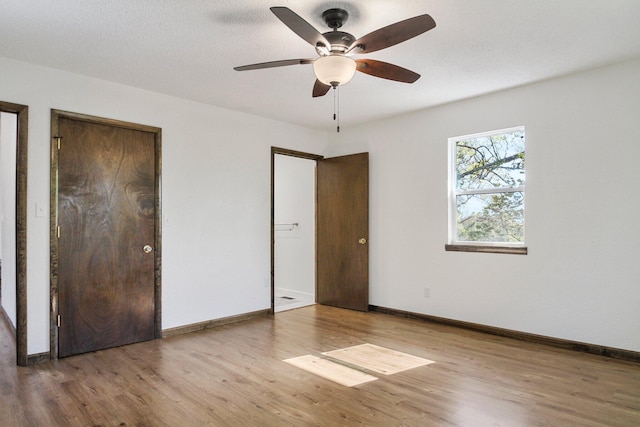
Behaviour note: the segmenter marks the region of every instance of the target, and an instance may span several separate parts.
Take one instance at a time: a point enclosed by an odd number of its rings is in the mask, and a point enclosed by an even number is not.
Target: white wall
[[[275,155],[275,224],[299,223],[297,227],[292,228],[280,226],[276,226],[275,239],[275,284],[277,288],[296,291],[310,296],[310,300],[314,300],[315,294],[315,176],[316,162],[312,160],[281,155]]]
[[[631,350],[640,352],[640,197],[637,174],[640,151],[640,61],[637,60],[460,102],[355,128],[344,126],[327,155],[370,151],[370,300],[372,304],[532,333]],[[526,240],[529,256],[444,252],[447,235],[447,137],[516,126],[526,125]],[[431,298],[425,298],[423,288],[430,288]]]
[[[8,113],[0,113],[0,258],[2,262],[1,274],[2,292],[2,306],[14,327],[17,323],[16,312],[16,259],[15,254],[16,248],[15,205],[16,187],[16,151],[17,129],[17,115]]]
[[[321,154],[325,149],[328,137],[324,133],[129,87],[7,59],[0,57],[0,100],[29,105],[28,243],[27,270],[28,284],[28,354],[49,351],[49,219],[35,217],[35,204],[48,205],[49,193],[50,109],[58,109],[154,126],[162,128],[163,162],[162,200],[164,220],[163,237],[162,328],[168,328],[270,308],[270,209],[271,145]]]
[[[506,91],[358,127],[343,126],[340,134],[319,132],[94,79],[1,58],[0,100],[29,105],[28,246],[28,354],[49,351],[49,279],[48,218],[35,218],[35,203],[47,205],[49,197],[50,108],[54,108],[161,127],[163,131],[163,329],[263,309],[269,307],[270,146],[277,146],[328,155],[327,140],[332,139],[331,151],[334,155],[370,151],[370,299],[372,304],[568,339],[640,351],[640,261],[640,220],[636,172],[640,149],[640,61],[634,61]],[[447,235],[447,137],[525,124],[527,136],[527,245],[530,253],[526,256],[444,252]],[[423,298],[423,287],[431,288],[431,298]]]

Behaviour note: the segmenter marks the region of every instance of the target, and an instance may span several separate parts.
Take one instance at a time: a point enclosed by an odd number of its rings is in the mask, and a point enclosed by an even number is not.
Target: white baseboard
[[[288,289],[277,287],[275,287],[275,296],[277,297],[286,296],[293,297],[297,299],[309,300],[314,301],[316,296],[312,293],[303,292],[296,290]]]
[[[274,311],[276,312],[280,312],[315,304],[315,295],[312,293],[301,292],[301,291],[275,287],[274,291],[276,300]],[[283,304],[278,303],[278,299],[284,297],[295,298]]]

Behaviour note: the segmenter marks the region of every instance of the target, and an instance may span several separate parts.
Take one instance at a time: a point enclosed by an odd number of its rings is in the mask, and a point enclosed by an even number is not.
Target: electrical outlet
[[[429,298],[431,297],[431,293],[430,288],[426,287],[424,289],[424,296],[425,298]]]

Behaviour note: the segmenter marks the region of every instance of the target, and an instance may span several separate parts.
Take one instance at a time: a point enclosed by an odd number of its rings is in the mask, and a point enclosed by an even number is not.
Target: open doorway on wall
[[[368,311],[368,152],[330,158],[272,147],[272,193],[271,274],[272,306],[274,313],[315,303],[362,311]]]
[[[14,333],[17,324],[16,311],[16,179],[17,116],[17,114],[0,111],[0,300],[2,308],[2,315],[8,319]]]
[[[315,176],[316,162],[312,159],[280,154],[274,154],[274,313],[315,304]]]
[[[6,176],[5,183],[0,182],[0,188],[3,192],[4,206],[0,208],[3,212],[2,235],[2,282],[2,315],[8,322],[16,338],[16,363],[23,366],[38,361],[37,357],[29,358],[27,351],[27,310],[26,291],[27,213],[26,204],[27,190],[28,106],[0,101],[0,110],[3,129],[0,144],[4,153],[0,154],[1,169],[0,175]]]

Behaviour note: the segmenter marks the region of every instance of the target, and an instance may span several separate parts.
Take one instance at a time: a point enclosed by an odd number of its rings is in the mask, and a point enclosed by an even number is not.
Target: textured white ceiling
[[[315,79],[310,64],[243,72],[233,71],[234,66],[282,59],[315,58],[315,49],[290,30],[269,11],[270,6],[287,6],[322,32],[328,31],[321,19],[322,11],[339,6],[351,14],[342,30],[358,37],[395,22],[424,13],[430,14],[438,24],[435,29],[401,44],[364,56],[393,63],[420,73],[423,77],[411,85],[379,79],[360,73],[339,91],[342,127],[353,125],[624,60],[640,57],[640,0],[410,0],[400,1],[366,0],[349,1],[174,0],[0,0],[0,56],[56,68],[318,129],[333,129],[333,95],[312,99],[311,92]]]

